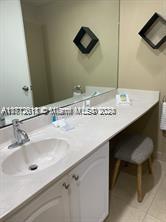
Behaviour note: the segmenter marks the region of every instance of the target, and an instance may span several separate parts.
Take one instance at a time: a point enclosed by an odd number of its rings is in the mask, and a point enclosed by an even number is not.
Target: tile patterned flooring
[[[166,222],[166,162],[156,161],[153,164],[153,175],[150,175],[146,172],[143,177],[143,189],[145,194],[144,199],[142,203],[137,203],[136,184],[136,178],[134,175],[121,171],[116,184],[114,188],[110,193],[110,214],[104,222]]]

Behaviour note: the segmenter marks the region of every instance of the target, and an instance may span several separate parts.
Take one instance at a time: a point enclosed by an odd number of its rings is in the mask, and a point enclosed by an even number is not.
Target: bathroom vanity
[[[0,184],[0,221],[5,222],[43,222],[47,221],[52,222],[56,221],[67,222],[73,222],[75,221],[84,222],[86,218],[92,222],[99,222],[104,221],[108,214],[109,200],[109,140],[150,110],[154,106],[159,102],[159,92],[155,91],[132,90],[126,89],[119,89],[92,99],[92,104],[96,106],[109,107],[114,107],[117,111],[116,115],[110,116],[97,115],[95,116],[74,116],[69,118],[68,122],[74,126],[74,130],[66,131],[56,128],[50,123],[50,119],[46,116],[37,117],[31,120],[25,121],[24,128],[27,132],[31,141],[24,146],[9,151],[8,147],[11,143],[12,127],[8,127],[8,129],[2,129],[0,133],[2,140],[0,147],[0,173],[1,177]],[[120,92],[127,92],[131,100],[131,104],[116,106],[115,95]],[[29,165],[32,160],[37,161],[39,168],[34,171],[27,170]],[[40,150],[40,154],[36,154],[35,149]],[[57,152],[58,157],[54,156]],[[40,124],[43,120],[44,124]],[[36,128],[34,131],[34,124]],[[43,149],[39,149],[43,146]]]
[[[98,222],[103,221],[108,214],[108,192],[109,158],[109,144],[108,142],[103,145],[96,151],[70,171],[65,174],[56,182],[49,185],[47,189],[43,190],[43,192],[36,196],[33,200],[28,203],[21,209],[8,219],[4,222],[31,222],[45,222],[47,221],[52,222],[59,221],[63,222],[70,221],[77,221],[81,222],[85,221],[85,218],[91,218],[91,221]]]

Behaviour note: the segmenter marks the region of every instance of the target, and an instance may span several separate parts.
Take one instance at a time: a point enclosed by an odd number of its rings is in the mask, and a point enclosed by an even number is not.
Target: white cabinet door
[[[6,222],[70,222],[69,203],[69,197],[68,193],[69,191],[66,186],[66,189],[63,184],[64,184],[65,182],[67,187],[68,183],[66,176],[64,178],[45,191],[36,198],[34,199],[17,213],[13,215],[10,219],[6,220]]]
[[[71,181],[71,221],[74,222],[103,222],[108,214],[109,198],[109,143],[107,143],[100,147],[98,151],[92,154],[89,158],[85,160],[80,164],[70,173]]]

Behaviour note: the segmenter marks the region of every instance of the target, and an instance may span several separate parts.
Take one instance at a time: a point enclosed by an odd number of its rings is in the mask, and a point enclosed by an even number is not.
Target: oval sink
[[[7,157],[4,161],[2,165],[2,169],[5,174],[16,175],[24,175],[39,171],[45,169],[50,166],[57,163],[59,161],[64,158],[64,156],[68,153],[69,149],[69,145],[65,140],[57,139],[46,139],[48,140],[43,140],[35,142],[30,143],[26,145],[21,146],[20,148]]]

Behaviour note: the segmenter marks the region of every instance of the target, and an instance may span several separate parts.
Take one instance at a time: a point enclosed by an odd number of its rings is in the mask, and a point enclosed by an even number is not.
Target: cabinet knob
[[[73,173],[72,178],[76,181],[80,180],[79,179],[79,176],[74,174]]]
[[[70,185],[70,184],[63,183],[62,187],[63,186],[67,191],[69,189]]]

